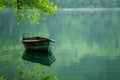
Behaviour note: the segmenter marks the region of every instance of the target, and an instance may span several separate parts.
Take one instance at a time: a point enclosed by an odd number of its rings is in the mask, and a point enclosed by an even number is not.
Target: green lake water
[[[56,42],[53,48],[54,53],[56,60],[53,64],[49,67],[42,65],[42,66],[46,68],[48,73],[50,73],[55,74],[58,78],[60,80],[120,80],[120,27],[120,10],[62,10],[58,10],[56,14],[53,16],[47,17],[46,21],[41,21],[41,24],[39,25],[32,23],[31,23],[27,20],[21,21],[20,25],[16,27],[17,20],[13,13],[10,10],[0,11],[0,76],[3,76],[7,78],[7,80],[12,80],[12,79],[16,74],[16,68],[18,65],[23,67],[23,71],[25,69],[31,69],[36,65],[40,65],[39,63],[35,63],[24,61],[21,57],[25,49],[24,48],[23,44],[21,43],[21,39],[23,35],[23,33],[29,33],[31,37],[32,36],[41,36],[51,38],[55,40]]]

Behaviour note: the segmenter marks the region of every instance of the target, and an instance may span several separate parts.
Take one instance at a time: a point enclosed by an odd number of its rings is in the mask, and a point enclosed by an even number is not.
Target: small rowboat
[[[26,49],[35,50],[47,51],[51,49],[52,44],[56,42],[54,40],[42,37],[25,37],[27,38],[23,37],[22,39],[22,43],[23,43]]]

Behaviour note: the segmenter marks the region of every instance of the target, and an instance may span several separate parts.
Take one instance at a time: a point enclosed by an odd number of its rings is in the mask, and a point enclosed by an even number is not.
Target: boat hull
[[[32,37],[30,38],[24,38],[22,39],[22,43],[23,43],[25,48],[29,50],[38,50],[47,51],[51,49],[52,47],[52,43],[53,43],[55,42],[51,40],[46,38],[36,37]]]
[[[50,42],[37,43],[33,42],[35,43],[23,43],[26,49],[35,50],[50,50],[52,47],[50,43]]]

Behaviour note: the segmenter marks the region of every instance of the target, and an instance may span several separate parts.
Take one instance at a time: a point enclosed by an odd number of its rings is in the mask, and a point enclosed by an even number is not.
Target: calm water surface
[[[13,76],[17,75],[16,74],[16,66],[19,65],[24,67],[24,69],[31,69],[35,65],[39,65],[36,63],[28,63],[24,62],[21,57],[24,51],[24,47],[21,42],[21,40],[23,33],[29,33],[31,37],[32,36],[39,36],[48,37],[53,39],[57,41],[54,47],[54,54],[56,58],[56,61],[49,67],[44,67],[47,68],[47,72],[50,73],[55,74],[58,78],[60,80],[120,80],[120,75],[119,77],[120,71],[120,11],[118,10],[103,10],[98,11],[94,10],[90,11],[91,10],[79,11],[72,10],[70,11],[58,11],[57,14],[51,17],[48,17],[46,21],[41,22],[41,24],[37,25],[33,23],[29,23],[28,20],[26,20],[22,21],[20,25],[16,27],[16,22],[17,22],[16,18],[11,11],[7,10],[5,11],[0,12],[0,76],[8,77],[7,78],[8,80],[12,80]]]

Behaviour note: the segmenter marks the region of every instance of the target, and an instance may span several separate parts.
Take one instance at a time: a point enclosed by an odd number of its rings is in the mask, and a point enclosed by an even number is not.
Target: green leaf
[[[33,22],[35,22],[37,24],[41,23],[38,21],[43,20],[45,20],[45,17],[43,17],[45,16],[41,17],[41,12],[43,14],[47,13],[46,14],[51,16],[51,15],[55,14],[55,11],[59,8],[55,5],[54,4],[54,3],[48,0],[19,0],[20,1],[18,2],[17,2],[18,0],[2,0],[0,2],[0,10],[1,10],[5,8],[7,7],[5,6],[11,5],[14,12],[17,12],[17,19],[20,20],[24,20],[26,18],[32,18]],[[35,11],[31,12],[29,12],[26,16],[26,11],[23,11],[28,9],[32,10],[30,11],[34,10]],[[19,10],[18,7],[17,3],[19,4],[20,4],[19,6]],[[35,10],[39,10],[39,11],[34,12],[36,11]],[[35,19],[37,20],[34,20]]]
[[[5,78],[1,76],[0,79],[1,80],[7,80]]]

